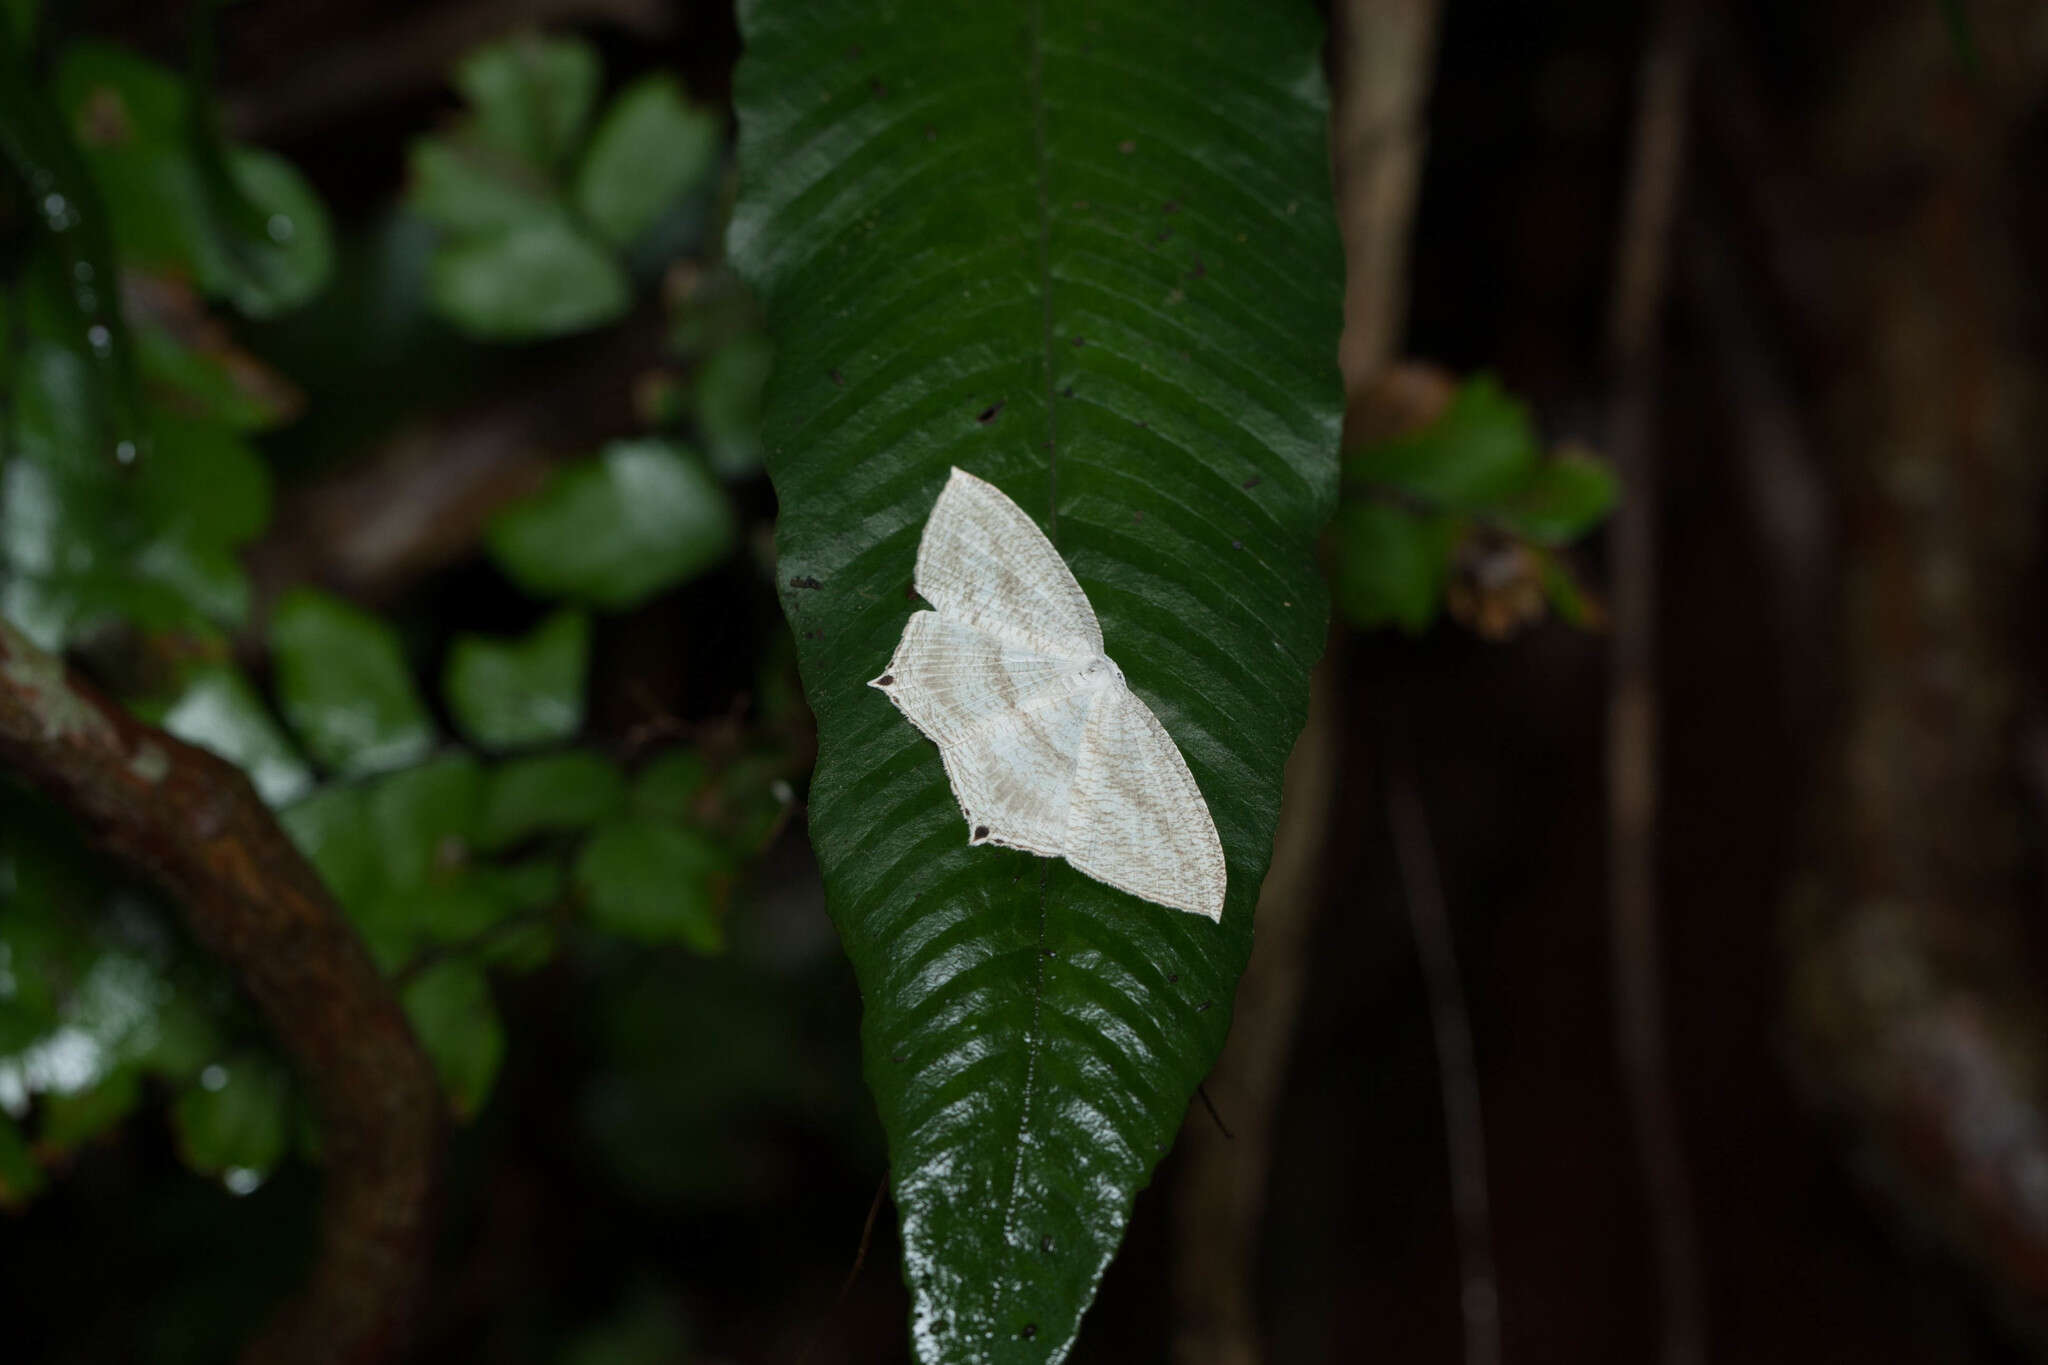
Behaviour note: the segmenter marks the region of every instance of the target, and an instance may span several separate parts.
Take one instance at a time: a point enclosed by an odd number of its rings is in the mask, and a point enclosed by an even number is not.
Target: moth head
[[[1123,675],[1120,668],[1105,654],[1099,654],[1083,668],[1082,675],[1085,680],[1092,682],[1123,681]]]

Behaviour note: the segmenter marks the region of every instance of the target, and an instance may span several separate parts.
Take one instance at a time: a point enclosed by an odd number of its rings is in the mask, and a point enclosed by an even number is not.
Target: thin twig
[[[395,996],[331,896],[237,767],[129,716],[0,619],[0,763],[67,808],[94,842],[176,900],[195,939],[227,964],[290,1058],[320,1117],[327,1173],[319,1252],[302,1293],[246,1351],[250,1365],[363,1365],[402,1357],[427,1284],[443,1110],[435,1078]]]
[[[1634,149],[1628,175],[1609,335],[1614,391],[1608,444],[1626,492],[1612,530],[1613,616],[1609,733],[1611,947],[1617,1048],[1642,1170],[1663,1304],[1660,1357],[1665,1365],[1697,1365],[1705,1359],[1705,1325],[1696,1233],[1668,1068],[1657,917],[1656,799],[1658,772],[1654,617],[1657,596],[1656,483],[1650,444],[1671,227],[1685,152],[1687,95],[1697,27],[1696,0],[1663,0],[1643,57]]]
[[[871,1246],[872,1237],[888,1188],[888,1177],[886,1171],[878,1182],[870,1207],[866,1216],[853,1262],[835,1298],[832,1308],[820,1322],[798,1359],[799,1365],[803,1365],[812,1358],[831,1320],[845,1301],[861,1273]]]
[[[1425,809],[1414,783],[1411,757],[1397,736],[1389,745],[1387,803],[1395,854],[1429,1002],[1444,1113],[1460,1275],[1460,1303],[1467,1365],[1497,1365],[1502,1358],[1498,1287],[1493,1250],[1482,1105],[1471,1029]]]

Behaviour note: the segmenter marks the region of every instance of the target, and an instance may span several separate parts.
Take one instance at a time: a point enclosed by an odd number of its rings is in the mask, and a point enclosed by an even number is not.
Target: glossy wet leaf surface
[[[1281,771],[1305,713],[1307,673],[1323,647],[1326,606],[1311,548],[1335,501],[1339,396],[1334,360],[1342,273],[1329,200],[1320,33],[1309,5],[1226,0],[1176,7],[937,3],[873,8],[759,0],[742,9],[748,49],[738,80],[743,189],[729,241],[763,301],[776,351],[763,443],[780,502],[777,576],[820,732],[809,819],[834,918],[862,983],[867,1074],[887,1132],[919,1361],[1043,1362],[1064,1356],[1142,1188],[1224,1038],[1277,816]],[[1112,656],[1179,745],[1207,800],[1229,863],[1229,892],[1221,926],[1109,890],[1060,863],[968,844],[937,753],[867,681],[885,664],[905,622],[917,536],[953,464],[993,481],[1041,522],[1090,596]]]

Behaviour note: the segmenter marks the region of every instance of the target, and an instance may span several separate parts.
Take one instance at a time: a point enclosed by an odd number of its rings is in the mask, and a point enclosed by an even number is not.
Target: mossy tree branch
[[[137,721],[0,620],[0,768],[11,770],[72,812],[96,843],[176,900],[195,939],[229,966],[288,1054],[320,1117],[328,1176],[319,1253],[306,1288],[254,1339],[244,1358],[252,1362],[371,1362],[396,1358],[404,1349],[423,1284],[441,1139],[441,1104],[433,1073],[394,995],[329,893],[236,767]]]

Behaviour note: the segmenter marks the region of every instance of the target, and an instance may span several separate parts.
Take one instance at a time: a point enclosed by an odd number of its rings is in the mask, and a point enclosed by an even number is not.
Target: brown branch
[[[1429,1001],[1444,1112],[1460,1272],[1460,1307],[1465,1329],[1465,1365],[1499,1365],[1502,1350],[1481,1097],[1471,1027],[1425,808],[1414,781],[1413,763],[1404,743],[1405,728],[1396,727],[1389,746],[1388,815],[1405,899]]]
[[[101,847],[179,902],[194,938],[228,965],[291,1058],[319,1113],[328,1172],[319,1254],[306,1287],[248,1348],[244,1359],[257,1365],[351,1365],[397,1359],[408,1342],[428,1263],[432,1198],[440,1151],[441,1105],[433,1074],[396,999],[321,882],[235,767],[132,718],[0,620],[0,763],[68,809]]]
[[[1612,528],[1613,571],[1611,681],[1609,728],[1610,906],[1616,1042],[1641,1165],[1663,1305],[1660,1359],[1667,1365],[1696,1365],[1705,1358],[1705,1323],[1695,1225],[1671,1085],[1665,1037],[1657,889],[1658,712],[1655,649],[1658,496],[1651,449],[1659,342],[1672,223],[1684,159],[1688,90],[1698,20],[1694,0],[1666,0],[1659,6],[1642,64],[1635,142],[1628,176],[1609,334],[1614,383],[1608,447],[1627,492]]]

